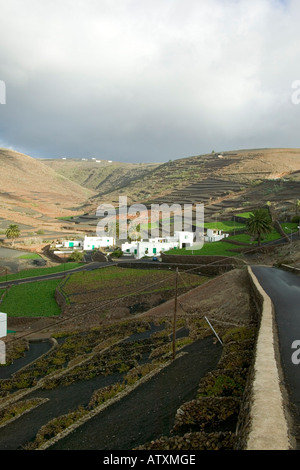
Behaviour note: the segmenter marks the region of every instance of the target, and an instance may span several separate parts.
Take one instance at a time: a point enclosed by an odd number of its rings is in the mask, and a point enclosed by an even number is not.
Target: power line
[[[22,335],[17,338],[12,339],[9,343],[11,344],[14,342],[18,341],[31,335],[34,333],[39,333],[54,326],[57,326],[68,321],[71,321],[81,316],[86,315],[96,310],[109,306],[135,294],[143,292],[147,289],[167,281],[171,279],[177,275],[175,274],[172,276],[170,276],[154,283],[146,285],[144,288],[135,290],[129,294],[120,297],[116,299],[105,302],[100,305],[84,311],[77,314],[72,315],[72,317],[59,320],[60,319],[56,320],[51,324],[36,330],[33,332],[29,332]]]
[[[149,288],[162,283],[170,279],[170,275],[169,277],[159,281],[155,283],[146,285],[145,288],[139,289],[128,294],[102,304],[74,315],[72,317],[54,321],[54,323],[34,331],[35,332],[30,332],[9,341],[10,344],[24,338],[28,337],[34,333],[38,333],[45,330],[63,323],[70,321],[79,317],[90,313],[96,310],[100,309],[118,302],[137,293],[143,292]],[[201,266],[206,266],[204,267],[215,265],[221,261],[217,260],[211,262],[204,265],[200,265],[193,268],[191,268],[181,271],[185,274],[197,270],[201,269]],[[243,255],[251,253],[262,247],[256,247],[242,253]],[[177,275],[177,272],[173,275],[174,279]],[[178,268],[178,262],[176,268]]]

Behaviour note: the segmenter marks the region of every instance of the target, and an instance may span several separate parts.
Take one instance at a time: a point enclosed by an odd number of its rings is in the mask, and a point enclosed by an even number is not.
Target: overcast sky
[[[91,157],[128,162],[159,162],[211,152],[247,148],[284,147],[300,147],[300,104],[292,103],[293,83],[300,79],[300,0],[0,0],[0,100],[6,90],[6,104],[0,104],[0,147],[11,148],[38,158]]]

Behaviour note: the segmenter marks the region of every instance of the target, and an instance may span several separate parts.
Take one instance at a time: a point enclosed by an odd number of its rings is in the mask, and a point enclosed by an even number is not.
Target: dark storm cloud
[[[6,83],[6,104],[0,106],[0,144],[37,157],[86,156],[123,161],[161,161],[218,150],[260,147],[299,147],[298,133],[300,107],[291,103],[292,82],[300,78],[298,30],[300,7],[296,0],[285,2],[277,0],[201,0],[128,0],[74,1],[0,0],[0,79]]]

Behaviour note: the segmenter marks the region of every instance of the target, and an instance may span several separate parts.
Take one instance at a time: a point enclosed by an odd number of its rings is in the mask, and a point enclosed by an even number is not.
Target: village
[[[160,257],[162,253],[172,249],[192,248],[194,244],[195,233],[191,231],[174,231],[174,236],[157,237],[145,239],[140,239],[128,241],[121,243],[111,236],[102,237],[92,236],[84,236],[84,238],[74,239],[70,240],[66,239],[52,246],[54,255],[63,257],[72,255],[75,251],[84,253],[96,250],[104,251],[114,251],[117,249],[121,250],[123,257],[132,257],[136,259],[140,259],[149,257]],[[202,240],[209,243],[219,241],[229,236],[229,234],[215,228],[208,228]]]

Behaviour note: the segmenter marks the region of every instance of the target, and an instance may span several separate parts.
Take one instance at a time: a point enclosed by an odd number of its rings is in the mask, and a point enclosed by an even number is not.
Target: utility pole
[[[291,236],[290,243],[290,256],[292,253],[292,245],[293,241],[292,234],[293,233],[292,229],[291,229],[287,227],[284,227],[288,230],[290,230],[290,238]]]
[[[175,359],[176,351],[176,326],[177,308],[177,304],[178,286],[178,267],[176,268],[175,285],[175,296],[174,309],[173,328],[173,360]]]

